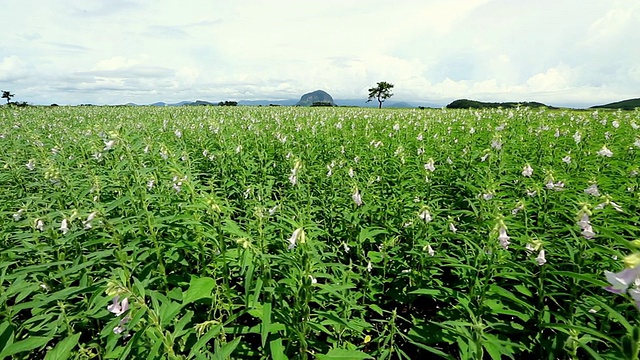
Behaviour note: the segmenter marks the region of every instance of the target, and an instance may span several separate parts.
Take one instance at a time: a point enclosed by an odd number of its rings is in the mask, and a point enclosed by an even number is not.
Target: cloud
[[[633,45],[640,42],[640,3],[634,0],[568,0],[560,2],[552,0],[407,0],[397,4],[376,0],[367,2],[327,0],[320,7],[296,0],[225,2],[193,1],[188,6],[171,0],[74,0],[64,3],[24,0],[5,3],[0,18],[7,30],[0,39],[0,82],[22,99],[36,103],[64,102],[77,103],[103,103],[174,101],[196,98],[213,101],[225,100],[298,98],[304,93],[318,89],[326,90],[335,98],[366,98],[366,90],[378,81],[393,82],[397,101],[441,103],[463,97],[485,100],[548,100],[555,104],[569,104],[578,101],[600,103],[604,100],[637,97],[640,86],[640,47]],[[29,17],[17,16],[29,12]]]

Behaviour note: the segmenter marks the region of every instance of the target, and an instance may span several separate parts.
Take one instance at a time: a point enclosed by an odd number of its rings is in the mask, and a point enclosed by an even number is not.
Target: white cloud
[[[74,0],[63,3],[26,0],[4,3],[0,19],[7,30],[0,41],[0,87],[16,92],[16,98],[35,103],[121,103],[125,102],[148,103],[157,101],[297,98],[307,92],[322,88],[336,98],[366,98],[366,90],[378,81],[393,82],[397,101],[440,103],[463,97],[484,100],[544,100],[552,104],[597,103],[639,96],[640,74],[638,66],[640,34],[640,3],[634,0],[568,0],[561,2],[550,0],[407,0],[397,4],[376,0],[368,2],[329,0],[319,5],[295,0],[223,2],[191,1],[188,6],[171,0]]]

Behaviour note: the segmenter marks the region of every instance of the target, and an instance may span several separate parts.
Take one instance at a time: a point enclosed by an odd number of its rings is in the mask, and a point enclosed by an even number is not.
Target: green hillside
[[[484,102],[472,100],[464,99],[457,99],[445,107],[450,108],[467,109],[472,108],[476,109],[485,108],[510,108],[525,107],[538,108],[538,107],[555,108],[545,104],[537,102]]]
[[[640,98],[636,98],[634,99],[630,99],[611,103],[603,105],[599,105],[591,107],[592,108],[618,109],[627,110],[633,110],[636,108],[640,108]]]

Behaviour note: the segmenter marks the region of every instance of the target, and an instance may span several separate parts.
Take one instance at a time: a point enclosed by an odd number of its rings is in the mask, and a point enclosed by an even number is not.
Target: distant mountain
[[[603,105],[598,105],[590,107],[596,109],[598,108],[615,109],[629,110],[633,110],[636,108],[640,108],[640,98],[636,98],[634,99],[630,99],[611,103]]]
[[[484,102],[472,100],[464,99],[459,99],[454,101],[446,106],[447,108],[456,109],[454,108],[463,109],[467,109],[471,108],[475,109],[482,108],[506,108],[527,107],[536,108],[540,107],[544,107],[552,109],[553,107],[537,102]]]
[[[388,105],[383,105],[383,107],[392,108],[413,108],[415,107],[405,102],[396,102]]]
[[[275,105],[288,106],[292,106],[296,104],[298,100],[294,99],[288,99],[284,100],[242,100],[238,101],[238,105],[251,106],[264,106]]]
[[[337,106],[336,105],[333,99],[329,94],[322,90],[317,90],[303,95],[299,101],[294,105],[299,106],[310,106],[314,103],[318,102],[329,103],[333,106]]]

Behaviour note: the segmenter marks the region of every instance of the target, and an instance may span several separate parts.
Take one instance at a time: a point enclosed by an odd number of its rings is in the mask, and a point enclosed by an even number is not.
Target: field
[[[605,272],[634,267],[635,242],[640,236],[640,112],[541,110],[393,110],[331,108],[251,107],[91,107],[1,108],[0,113],[0,358],[73,359],[270,359],[637,359],[640,340],[639,313],[632,298],[636,284],[611,294]]]

